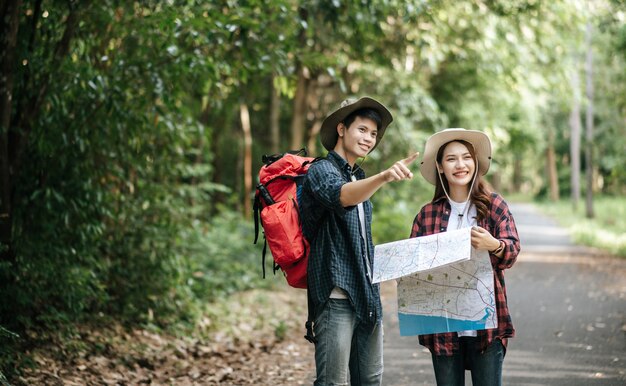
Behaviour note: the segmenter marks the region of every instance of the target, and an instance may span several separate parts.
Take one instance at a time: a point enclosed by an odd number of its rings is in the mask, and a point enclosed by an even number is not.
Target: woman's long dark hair
[[[478,174],[478,166],[474,146],[469,142],[462,140],[453,140],[444,144],[439,148],[436,159],[437,164],[441,166],[441,162],[445,148],[452,142],[457,142],[462,144],[467,148],[473,159],[476,165],[475,170],[476,180],[473,186],[469,199],[471,203],[475,205],[477,212],[477,220],[483,220],[489,217],[489,212],[490,194],[493,192],[491,186],[484,180],[482,176]],[[446,196],[444,188],[449,192],[449,184],[445,175],[446,174],[441,173],[441,180],[436,177],[435,191],[433,199],[433,202],[441,198]],[[442,186],[441,181],[443,181],[444,186]],[[438,170],[435,171],[439,174]]]

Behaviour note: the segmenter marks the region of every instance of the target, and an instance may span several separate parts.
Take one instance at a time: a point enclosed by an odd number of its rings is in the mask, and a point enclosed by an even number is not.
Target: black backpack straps
[[[340,173],[340,174],[343,178],[344,176],[341,166],[337,163],[336,159],[335,161],[332,157],[325,157],[322,159],[327,159],[330,163],[334,165]]]
[[[311,343],[315,344],[318,343],[313,330],[314,322],[314,318],[315,312],[310,290],[307,287],[307,305],[308,311],[307,320],[305,324],[306,332],[305,339]],[[343,174],[340,167],[336,162],[336,161],[329,157],[318,157],[311,161],[311,163],[316,162],[320,160],[327,159],[330,163],[334,165],[343,177]]]
[[[311,343],[316,344],[317,342],[313,329],[313,324],[314,308],[313,303],[309,289],[307,287],[307,301],[308,311],[307,320],[305,324],[306,332],[305,339]]]
[[[275,202],[273,198],[266,188],[266,185],[262,184],[257,184],[257,188],[259,192],[259,196],[262,198],[264,206],[268,206],[274,204]],[[273,180],[267,182],[266,184],[272,183],[271,182],[275,179],[271,179]]]
[[[261,205],[258,193],[255,197],[253,207],[253,214],[255,229],[255,233],[254,244],[256,244],[258,240],[259,230],[259,225],[260,205]]]
[[[257,193],[255,197],[254,204],[254,212],[255,234],[254,244],[256,244],[258,240],[259,231],[260,213],[264,206],[268,206],[275,203],[275,202],[271,195],[263,184],[257,184]],[[263,278],[265,279],[266,276],[265,271],[266,269],[265,265],[265,261],[267,246],[267,241],[264,237],[264,245],[262,255],[262,264]]]
[[[305,161],[303,164],[303,166],[308,164],[312,164],[318,161],[323,160],[328,158],[325,157],[319,156],[309,161]]]
[[[262,163],[266,166],[270,165],[276,161],[283,157],[284,154],[273,154],[271,155],[263,155],[262,158]]]
[[[287,153],[294,155],[305,157],[308,155],[306,148],[302,147],[304,148],[302,148],[298,150],[288,151]]]
[[[266,275],[266,262],[265,264],[266,259],[267,241],[264,237],[264,244],[262,254],[262,265],[263,279],[265,279]]]
[[[262,163],[267,166],[270,165],[275,162],[281,158],[286,154],[290,154],[305,157],[307,156],[307,152],[306,148],[300,148],[302,149],[288,151],[284,153],[280,153],[269,155],[263,155],[262,158]]]

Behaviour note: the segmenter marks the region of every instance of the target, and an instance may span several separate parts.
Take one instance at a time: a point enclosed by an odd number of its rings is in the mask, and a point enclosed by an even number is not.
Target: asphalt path
[[[515,218],[522,245],[522,251],[515,265],[505,273],[509,307],[516,330],[516,337],[510,340],[503,368],[503,384],[517,386],[553,385],[558,386],[626,386],[626,260],[604,255],[595,250],[574,245],[566,231],[549,218],[540,214],[532,204],[511,204],[511,210]],[[382,290],[385,316],[384,373],[383,384],[392,386],[415,385],[435,385],[430,353],[417,343],[417,337],[400,337],[398,328],[395,281],[383,283]],[[469,371],[466,375],[466,385],[471,385]]]

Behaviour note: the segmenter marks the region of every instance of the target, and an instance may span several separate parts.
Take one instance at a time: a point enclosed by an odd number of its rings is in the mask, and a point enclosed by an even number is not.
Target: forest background
[[[261,280],[260,245],[253,245],[252,198],[262,155],[306,147],[311,155],[324,155],[317,136],[323,119],[346,97],[370,95],[387,104],[395,118],[382,143],[362,165],[372,175],[413,151],[421,151],[427,136],[448,126],[482,130],[491,136],[495,150],[489,182],[506,196],[558,202],[580,218],[594,216],[593,202],[608,202],[614,233],[607,238],[623,243],[614,252],[624,254],[623,223],[618,223],[626,187],[626,8],[623,0],[505,0],[501,1],[353,0],[102,1],[1,0],[0,13],[0,384],[19,373],[25,361],[22,353],[52,333],[71,336],[78,324],[108,317],[130,327],[148,325],[158,329],[211,329],[218,315],[207,305],[226,295],[252,288],[270,288],[275,280]],[[386,187],[373,198],[375,243],[407,237],[413,216],[433,191],[419,176],[411,182]]]

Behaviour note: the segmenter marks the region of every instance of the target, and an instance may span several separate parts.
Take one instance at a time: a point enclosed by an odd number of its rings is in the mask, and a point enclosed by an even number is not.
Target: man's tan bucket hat
[[[491,142],[488,136],[484,132],[473,130],[468,130],[461,128],[449,128],[436,133],[429,137],[426,143],[420,167],[420,171],[426,180],[436,186],[437,174],[436,158],[440,147],[449,142],[456,140],[463,140],[472,144],[478,161],[478,171],[481,175],[485,175],[490,167],[491,159]]]
[[[375,145],[370,151],[374,149],[380,142],[388,125],[393,121],[392,115],[384,105],[372,98],[368,97],[363,97],[357,100],[353,99],[347,99],[342,102],[340,108],[335,111],[326,117],[322,124],[320,131],[321,144],[329,151],[334,149],[338,139],[337,125],[352,113],[360,109],[369,108],[378,112],[381,117],[381,124],[377,131],[377,140]]]

